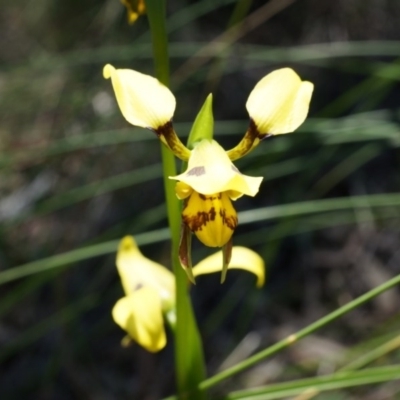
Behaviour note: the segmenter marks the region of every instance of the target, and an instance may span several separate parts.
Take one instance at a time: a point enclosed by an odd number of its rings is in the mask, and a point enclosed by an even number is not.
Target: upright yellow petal
[[[255,252],[245,247],[237,246],[232,247],[232,254],[230,263],[228,269],[243,269],[256,275],[257,279],[256,287],[262,287],[265,280],[265,267],[263,259]],[[220,251],[200,261],[193,269],[193,273],[195,277],[204,274],[219,272],[222,270],[222,251]]]
[[[130,337],[150,352],[157,352],[166,346],[166,337],[162,313],[161,300],[156,290],[150,287],[144,287],[117,301],[112,311],[112,315],[115,322],[123,329],[127,332]]]
[[[113,87],[120,110],[127,121],[133,125],[145,128],[156,129],[163,126],[172,119],[175,109],[176,104],[175,97],[167,87],[160,83],[157,79],[130,69],[115,69],[112,65],[108,64],[103,68],[103,76],[107,79],[111,78]]]
[[[234,198],[239,197],[237,193],[253,196],[258,192],[263,177],[251,177],[240,173],[229,159],[225,151],[216,141],[205,139],[195,145],[190,156],[187,170],[182,174],[169,178],[183,182],[191,187],[197,192],[201,194],[208,195],[228,191],[237,192]]]
[[[163,303],[163,308],[166,312],[172,306],[175,294],[175,281],[172,272],[163,266],[143,256],[132,236],[126,236],[121,241],[118,250],[116,262],[118,271],[121,279],[124,290],[127,295],[143,287],[150,287],[156,290]]]
[[[292,132],[300,126],[304,121],[308,113],[310,101],[313,89],[313,84],[306,81],[301,81],[300,77],[290,68],[284,68],[272,72],[259,81],[251,93],[246,104],[250,117],[254,122],[260,134],[282,134]]]

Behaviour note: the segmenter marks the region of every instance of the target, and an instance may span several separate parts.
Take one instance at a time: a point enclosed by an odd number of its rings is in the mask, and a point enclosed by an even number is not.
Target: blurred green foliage
[[[272,69],[288,65],[316,85],[309,118],[296,134],[268,139],[237,165],[245,173],[265,176],[259,197],[238,201],[240,224],[233,243],[252,247],[262,254],[268,266],[266,286],[258,292],[251,279],[232,271],[222,287],[217,276],[203,277],[191,292],[203,336],[209,372],[224,368],[304,326],[400,272],[399,78],[400,38],[398,27],[400,4],[395,0],[350,0],[346,2],[294,1],[275,11],[263,1],[201,0],[194,3],[174,0],[168,1],[172,87],[178,103],[174,124],[179,135],[187,136],[196,113],[210,91],[214,96],[215,135],[227,149],[238,142],[248,123],[244,105],[254,83]],[[126,22],[125,8],[116,0],[55,1],[3,1],[0,19],[0,223],[0,398],[5,399],[35,398],[42,399],[115,398],[155,399],[173,393],[171,348],[154,357],[135,347],[123,350],[119,344],[123,334],[110,318],[110,310],[121,291],[114,265],[115,244],[124,234],[134,234],[147,254],[169,266],[168,234],[161,176],[159,143],[151,132],[129,127],[118,111],[109,85],[100,74],[106,62],[152,74],[152,55],[147,19],[143,16],[131,27]],[[395,288],[304,341],[217,388],[216,393],[330,373],[357,357],[393,339],[399,329],[399,292]],[[368,399],[395,398],[400,389],[397,382],[352,389],[339,389],[318,395],[318,399]],[[378,359],[370,368],[398,362],[398,353],[393,352]],[[377,374],[371,369],[359,374],[364,383]],[[194,259],[200,259],[207,250],[195,245]]]

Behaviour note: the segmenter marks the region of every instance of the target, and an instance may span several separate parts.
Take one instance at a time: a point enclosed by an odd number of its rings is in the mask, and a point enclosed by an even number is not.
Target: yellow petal
[[[290,68],[284,68],[272,72],[259,81],[251,93],[246,104],[247,109],[251,118],[255,123],[260,134],[282,134],[292,132],[300,126],[304,121],[308,113],[309,105],[313,89],[313,84],[306,81],[301,81],[300,77]]]
[[[111,78],[113,87],[120,110],[127,121],[133,125],[145,128],[157,129],[170,121],[174,113],[176,104],[174,96],[168,88],[160,83],[157,79],[130,69],[115,69],[112,65],[108,64],[103,68],[103,76],[107,79]]]
[[[258,192],[263,177],[252,177],[241,174],[229,159],[225,151],[216,141],[205,139],[196,144],[190,155],[187,170],[182,174],[169,178],[183,182],[193,188],[196,192],[207,195],[228,191],[232,191],[236,192],[236,198],[243,194],[253,196]]]
[[[178,199],[182,200],[188,197],[193,193],[193,189],[188,185],[183,182],[177,182],[175,186],[175,191],[178,198]]]
[[[223,192],[212,195],[202,195],[194,191],[186,203],[182,213],[182,218],[184,222],[203,244],[210,247],[221,247],[227,243],[232,236],[238,222],[236,212],[227,194]]]
[[[144,287],[131,294],[118,300],[112,311],[112,315],[115,322],[123,329],[127,332],[130,337],[150,352],[156,352],[162,349],[166,344],[166,336],[164,328],[164,323],[162,313],[161,300],[156,290],[150,287]]]
[[[232,257],[228,269],[243,269],[256,275],[257,279],[256,287],[260,287],[263,286],[265,279],[265,267],[263,259],[255,252],[245,247],[237,246],[232,247]],[[204,259],[193,268],[193,273],[195,277],[204,274],[219,272],[222,270],[222,251],[220,251]]]
[[[143,287],[150,287],[156,290],[162,301],[163,309],[166,311],[172,307],[174,301],[175,291],[175,281],[172,272],[163,266],[147,258],[142,255],[132,236],[126,236],[121,241],[118,250],[116,262],[118,271],[122,282],[123,289],[127,295]]]

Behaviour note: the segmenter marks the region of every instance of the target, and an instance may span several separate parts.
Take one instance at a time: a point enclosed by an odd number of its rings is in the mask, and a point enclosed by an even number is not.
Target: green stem
[[[151,33],[153,49],[153,54],[155,66],[156,78],[165,85],[169,87],[169,66],[168,43],[166,28],[165,0],[146,0],[146,6],[148,17]]]
[[[266,349],[254,355],[232,367],[215,375],[212,377],[201,382],[199,386],[200,390],[206,390],[216,385],[222,381],[240,372],[271,356],[288,347],[303,338],[307,336],[356,308],[396,285],[400,283],[400,274],[385,283],[371,290],[363,295],[343,306],[337,309],[333,312],[295,333],[280,341]]]
[[[162,145],[163,175],[169,225],[171,231],[173,272],[176,280],[176,313],[177,319],[175,333],[175,363],[177,383],[179,398],[184,399],[203,400],[206,396],[206,392],[198,390],[198,385],[205,377],[205,369],[202,345],[188,291],[188,284],[186,275],[179,262],[178,251],[180,236],[181,206],[174,189],[176,183],[168,178],[177,174],[175,159],[171,151]],[[156,77],[164,84],[168,86],[169,80],[168,40],[166,32],[165,1],[161,0],[146,0],[146,6],[152,37]]]

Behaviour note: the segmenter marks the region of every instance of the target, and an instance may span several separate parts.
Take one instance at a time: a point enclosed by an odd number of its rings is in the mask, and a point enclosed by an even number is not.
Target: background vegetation
[[[253,278],[232,270],[221,287],[218,275],[202,277],[191,293],[204,342],[209,373],[215,373],[301,328],[400,272],[400,192],[399,155],[400,3],[395,0],[351,0],[330,2],[315,0],[223,0],[167,1],[173,91],[178,105],[174,120],[178,134],[184,138],[207,93],[213,92],[217,139],[227,148],[237,143],[248,125],[245,102],[255,82],[273,69],[288,65],[316,85],[309,119],[295,134],[268,139],[248,157],[236,163],[245,174],[265,176],[260,195],[238,201],[240,223],[233,242],[254,248],[266,259],[268,280],[264,289],[255,290]],[[0,18],[0,314],[0,398],[7,399],[33,398],[38,399],[155,399],[174,393],[171,346],[154,356],[135,346],[125,350],[119,344],[124,333],[113,323],[109,311],[122,292],[114,264],[116,244],[124,234],[134,234],[145,254],[169,266],[169,243],[162,185],[159,143],[151,133],[128,125],[118,111],[109,83],[102,79],[102,67],[107,62],[153,74],[152,53],[147,20],[143,16],[132,26],[128,26],[125,8],[116,0],[76,0],[67,2],[3,0]],[[394,288],[283,352],[217,387],[215,393],[330,373],[381,345],[399,346],[399,290]],[[400,393],[398,381],[321,393],[317,399],[393,399]],[[395,350],[370,366],[389,365],[399,360]],[[195,259],[201,259],[209,250],[195,245]]]

